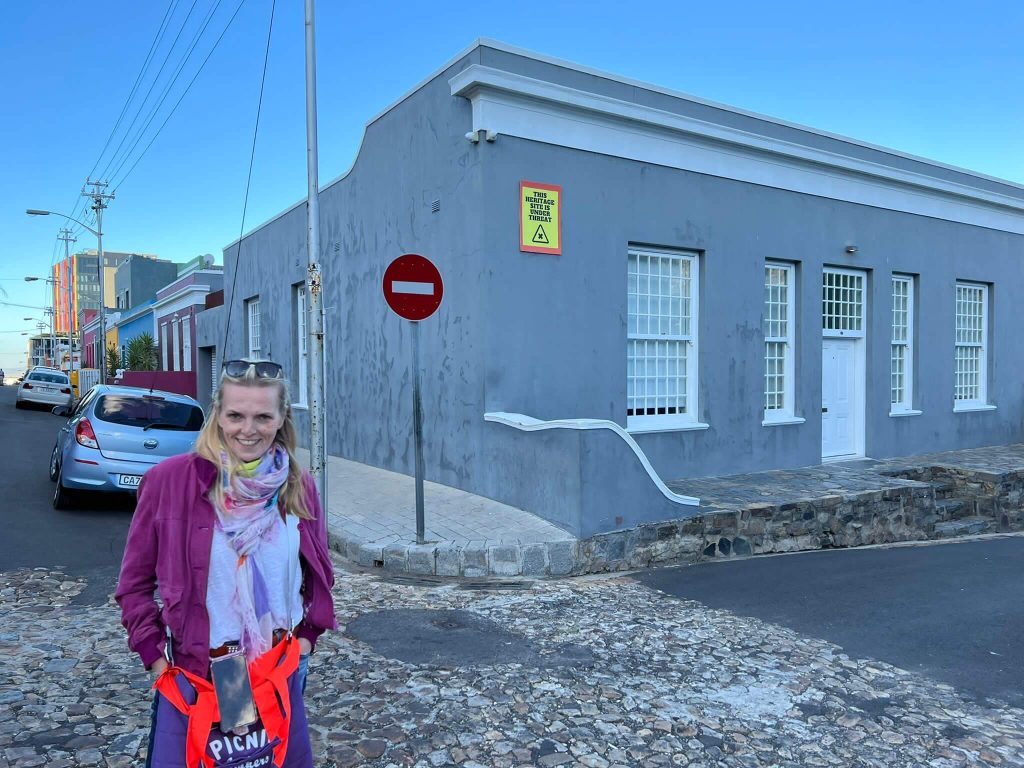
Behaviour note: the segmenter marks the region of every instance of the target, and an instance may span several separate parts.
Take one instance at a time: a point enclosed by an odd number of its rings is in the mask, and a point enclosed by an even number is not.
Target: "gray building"
[[[391,313],[382,298],[381,277],[391,260],[410,251],[431,258],[445,278],[444,303],[421,327],[427,478],[533,511],[581,536],[694,513],[693,501],[669,492],[662,480],[812,465],[841,458],[884,457],[1020,441],[1024,422],[1023,356],[1015,310],[1024,300],[1024,186],[481,40],[369,122],[353,168],[324,187],[320,197],[327,337],[328,447],[330,454],[412,474],[410,324]],[[200,319],[198,338],[209,370],[229,319],[227,356],[256,355],[282,361],[292,379],[296,414],[304,414],[305,200],[225,249],[225,308]]]
[[[98,310],[100,305],[100,287],[98,250],[86,250],[73,255],[75,275],[75,312],[76,316],[85,310],[92,309]],[[117,268],[133,254],[109,251],[104,251],[104,276],[105,306],[113,308],[117,305],[115,294],[115,278]]]
[[[118,266],[114,277],[115,305],[118,309],[130,309],[155,297],[158,290],[177,279],[179,265],[168,260],[160,259],[155,256],[139,254],[129,254]]]

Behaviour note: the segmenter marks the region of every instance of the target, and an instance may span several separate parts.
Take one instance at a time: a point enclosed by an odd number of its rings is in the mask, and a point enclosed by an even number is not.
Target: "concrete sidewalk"
[[[430,482],[424,484],[425,545],[416,545],[415,484],[413,477],[332,456],[328,457],[328,527],[331,547],[353,562],[366,567],[380,567],[388,571],[424,575],[481,577],[488,576],[562,576],[573,572],[578,556],[578,541],[566,531],[528,512],[450,487]],[[299,448],[299,458],[308,467],[308,451]]]

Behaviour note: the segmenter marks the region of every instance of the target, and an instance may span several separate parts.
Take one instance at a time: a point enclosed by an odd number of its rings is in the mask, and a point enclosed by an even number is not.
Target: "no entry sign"
[[[417,254],[405,254],[394,260],[385,271],[383,279],[383,294],[390,308],[402,318],[412,321],[419,321],[427,318],[435,312],[441,304],[443,296],[443,283],[440,273],[434,264],[426,258]]]

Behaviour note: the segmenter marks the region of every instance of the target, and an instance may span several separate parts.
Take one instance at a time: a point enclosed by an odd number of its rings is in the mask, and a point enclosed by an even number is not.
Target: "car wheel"
[[[58,449],[58,447],[55,443],[49,462],[49,479],[54,482],[58,479],[60,471],[60,467]]]
[[[55,510],[67,510],[72,506],[73,500],[73,493],[67,489],[62,485],[59,471],[52,499],[52,505]]]
[[[23,409],[24,405],[22,401],[20,400],[16,400],[15,407],[18,409]]]

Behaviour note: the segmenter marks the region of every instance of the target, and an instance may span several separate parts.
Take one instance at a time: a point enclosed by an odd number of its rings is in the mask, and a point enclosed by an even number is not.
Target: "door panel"
[[[822,454],[824,458],[856,454],[858,443],[858,417],[856,397],[857,385],[856,342],[852,340],[822,339]]]

